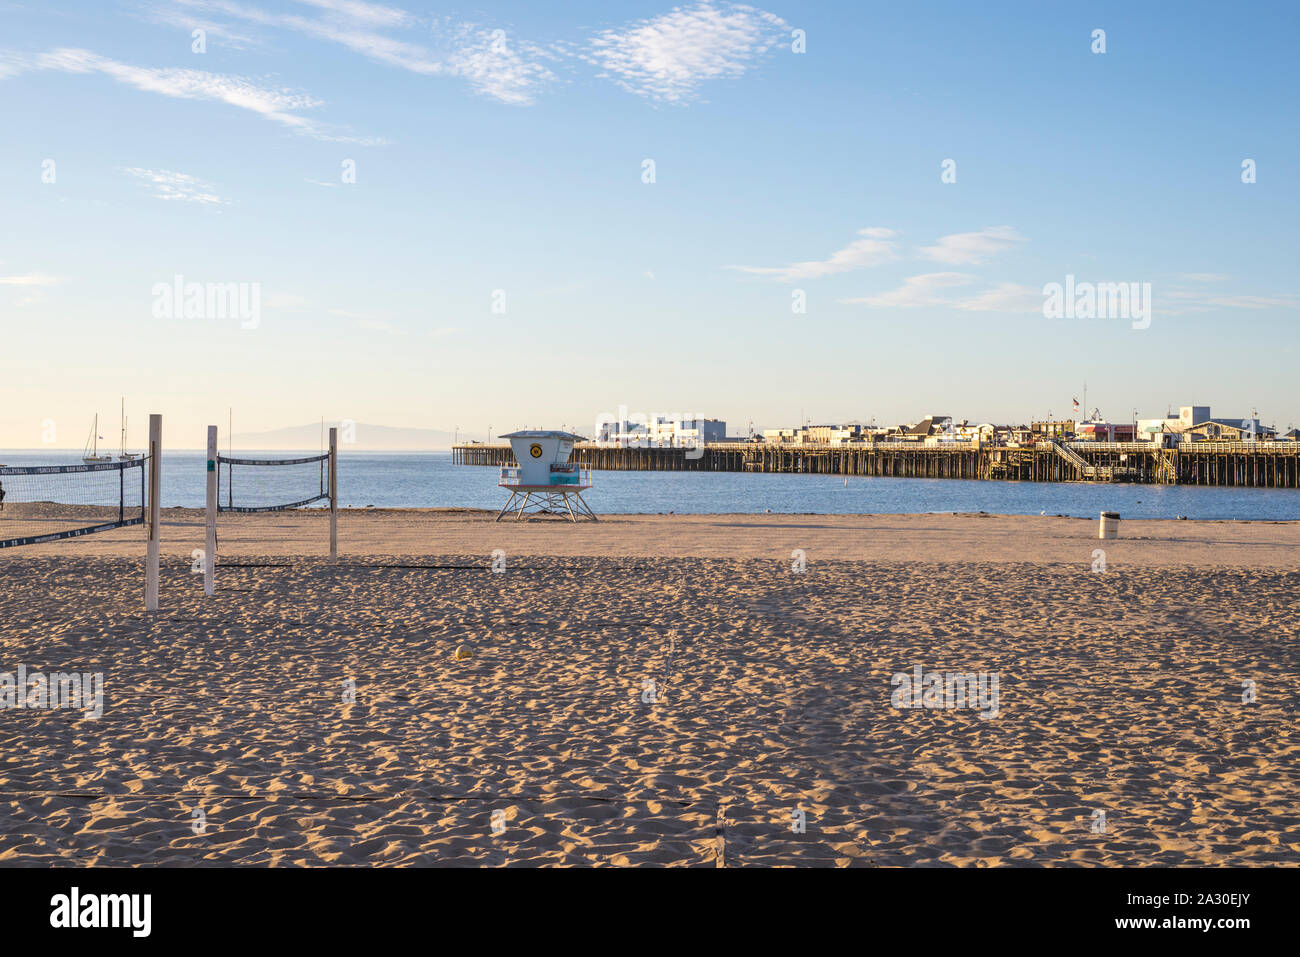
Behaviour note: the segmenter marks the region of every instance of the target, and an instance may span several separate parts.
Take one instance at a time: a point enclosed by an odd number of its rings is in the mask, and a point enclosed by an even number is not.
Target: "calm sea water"
[[[1096,517],[1100,510],[1114,510],[1129,518],[1300,520],[1300,490],[1184,487],[849,477],[846,485],[843,476],[665,472],[595,472],[586,500],[597,513],[879,513],[978,512]],[[344,451],[340,457],[339,497],[345,507],[456,507],[499,508],[509,495],[497,486],[497,469],[452,465],[450,453],[372,453]],[[163,506],[203,507],[205,499],[204,453],[179,451],[164,454]],[[81,464],[75,452],[0,451],[0,463],[8,465]],[[292,488],[265,490],[267,495],[288,494],[293,501],[315,493],[315,487],[295,495],[312,476],[299,472]],[[246,457],[293,457],[311,454],[240,451]]]

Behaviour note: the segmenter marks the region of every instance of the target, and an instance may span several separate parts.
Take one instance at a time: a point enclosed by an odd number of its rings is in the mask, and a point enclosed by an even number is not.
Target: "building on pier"
[[[1135,426],[1133,422],[1118,423],[1096,420],[1091,420],[1080,425],[1075,437],[1081,441],[1110,442],[1131,442],[1135,440]]]
[[[1276,434],[1275,430],[1261,424],[1257,418],[1235,419],[1214,418],[1193,425],[1184,431],[1184,437],[1193,441],[1231,442],[1272,440]]]
[[[708,442],[721,442],[726,440],[726,421],[699,417],[687,417],[674,414],[650,414],[652,415],[627,416],[616,419],[601,418],[597,423],[596,442],[623,447],[651,448],[696,447]]]
[[[899,434],[905,440],[910,439],[922,439],[929,436],[953,432],[953,418],[948,415],[931,414],[916,423],[906,426],[900,426]]]
[[[1178,416],[1168,414],[1163,418],[1138,420],[1136,440],[1149,441],[1167,448],[1185,441],[1239,441],[1272,440],[1276,435],[1276,430],[1263,425],[1255,414],[1248,417],[1213,417],[1209,406],[1192,405],[1180,407]]]
[[[847,443],[863,441],[865,437],[861,423],[845,424],[811,425],[797,430],[799,444],[830,445],[839,445]]]

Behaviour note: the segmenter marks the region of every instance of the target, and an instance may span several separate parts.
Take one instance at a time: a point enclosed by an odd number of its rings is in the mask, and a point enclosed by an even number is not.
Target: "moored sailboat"
[[[121,445],[120,452],[118,457],[119,461],[132,461],[141,457],[142,453],[127,451],[127,418],[124,411],[124,397],[122,401],[121,422]]]
[[[82,456],[83,462],[89,464],[108,462],[113,460],[112,455],[99,455],[97,447],[98,437],[98,416],[96,412],[92,425],[92,428]]]

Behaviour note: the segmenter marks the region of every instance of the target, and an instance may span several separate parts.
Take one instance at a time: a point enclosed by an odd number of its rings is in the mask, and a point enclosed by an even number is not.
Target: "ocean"
[[[863,477],[819,475],[676,472],[595,472],[586,499],[596,513],[809,513],[813,514],[963,512],[1062,515],[1095,518],[1101,510],[1113,510],[1128,518],[1300,520],[1300,490],[1110,484],[1050,483]],[[465,507],[498,509],[509,495],[497,486],[496,468],[452,465],[450,453],[344,452],[340,453],[339,496],[342,507]],[[205,497],[204,452],[178,451],[164,454],[162,505],[203,508]],[[0,463],[11,466],[81,463],[79,452],[0,451]],[[289,502],[314,494],[317,489],[296,484],[282,489]],[[244,457],[301,457],[313,452],[238,451]],[[294,481],[312,480],[300,470]],[[234,504],[267,504],[259,499]]]

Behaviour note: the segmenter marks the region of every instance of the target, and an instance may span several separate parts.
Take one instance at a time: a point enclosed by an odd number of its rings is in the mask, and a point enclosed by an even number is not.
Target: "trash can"
[[[1099,539],[1117,539],[1119,526],[1120,514],[1116,512],[1106,511],[1100,512],[1100,518]]]

